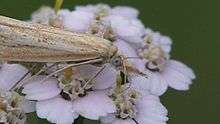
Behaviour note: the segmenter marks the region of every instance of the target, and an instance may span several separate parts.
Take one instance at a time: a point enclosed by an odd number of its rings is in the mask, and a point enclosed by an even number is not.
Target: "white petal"
[[[110,15],[112,16],[110,16],[103,18],[104,22],[108,23],[106,24],[110,23],[111,27],[112,27],[114,32],[118,35],[118,37],[128,42],[133,43],[139,43],[143,42],[142,36],[143,36],[145,32],[144,31],[144,27],[142,23],[139,20],[135,19],[128,19],[122,16]]]
[[[102,124],[136,124],[133,120],[129,119],[124,119],[124,120],[117,118],[116,118],[114,114],[108,114],[107,116],[103,117],[100,119],[101,123]]]
[[[55,16],[55,14],[54,10],[50,7],[49,7],[44,6],[40,8],[31,15],[31,21],[35,23],[38,23],[48,25],[49,21],[49,19]]]
[[[149,91],[150,83],[148,78],[141,76],[132,76],[131,79],[131,83],[132,83],[131,87],[137,91],[141,93],[141,95],[148,95],[149,93]]]
[[[129,119],[121,120],[123,119],[117,119],[112,123],[110,124],[136,124],[133,120]],[[141,124],[142,124],[142,123],[141,122]]]
[[[115,44],[118,48],[120,52],[124,55],[128,57],[138,57],[136,52],[135,49],[132,48],[129,44],[122,40],[117,40],[117,42],[115,42]]]
[[[102,70],[102,71],[94,80],[95,84],[94,89],[106,89],[112,87],[116,80],[116,71],[113,67],[112,68],[110,64],[106,64],[106,66],[104,70]],[[79,67],[78,67],[76,71],[78,72],[76,73],[81,73],[79,74],[85,78],[90,78],[96,74],[96,73],[102,68],[91,65],[83,65]]]
[[[134,64],[132,65],[138,69],[138,70],[143,71],[144,71],[145,66],[144,65],[145,63],[140,59],[138,57],[136,50],[130,45],[124,41],[122,40],[116,40],[118,41],[113,44],[116,46],[117,46],[121,54],[127,57],[132,57],[128,59],[131,64]]]
[[[28,113],[36,111],[36,102],[34,101],[30,101],[26,99],[23,99],[21,104],[22,110],[26,113]]]
[[[152,41],[155,46],[158,46],[159,45],[164,51],[165,52],[168,54],[170,53],[171,49],[172,42],[171,38],[170,38],[167,36],[162,35],[158,32],[155,32],[153,31],[149,28],[147,28],[145,32],[146,32],[146,36],[150,36],[152,39]]]
[[[168,87],[168,83],[166,81],[161,75],[161,74],[157,72],[153,72],[149,77],[150,82],[149,80],[150,85],[149,89],[152,94],[159,96],[165,93]]]
[[[75,11],[71,12],[72,13],[65,15],[67,16],[63,16],[64,27],[69,30],[71,31],[84,32],[87,30],[92,21],[94,17],[94,15],[92,13],[80,11]]]
[[[169,63],[170,63],[169,66],[174,69],[178,71],[184,75],[187,76],[192,79],[195,79],[196,77],[192,69],[187,66],[184,64],[178,61],[174,60],[170,60]]]
[[[75,7],[76,11],[80,11],[94,13],[94,14],[100,11],[101,10],[107,11],[107,12],[111,10],[109,9],[111,9],[109,5],[105,4],[101,4],[93,5],[88,4],[90,5],[82,6],[77,6]]]
[[[0,89],[9,90],[16,84],[14,83],[17,83],[28,71],[27,69],[22,66],[18,64],[4,64],[1,66],[0,73]]]
[[[171,87],[177,90],[187,90],[189,89],[189,85],[192,84],[192,80],[195,76],[191,70],[189,68],[182,64],[178,62],[174,61],[168,61],[166,67],[162,73],[161,73],[163,77],[169,85]]]
[[[95,5],[87,5],[85,6],[76,6],[75,9],[77,11],[90,12],[95,13],[95,12],[97,8]]]
[[[108,116],[106,115],[112,113],[116,112],[116,108],[112,100],[103,92],[90,92],[87,96],[80,98],[73,102],[74,109],[82,116],[86,118],[94,120],[98,120],[99,118],[103,116]]]
[[[42,101],[37,102],[36,109],[38,117],[46,119],[52,123],[61,124],[72,124],[74,121],[74,119],[78,118],[78,114],[74,112],[73,108],[72,103],[61,98],[55,98],[53,99]]]
[[[61,91],[61,90],[58,86],[58,81],[54,78],[47,79],[46,81],[42,82],[40,81],[46,77],[44,76],[40,76],[38,77],[33,81],[24,86],[24,90],[23,88],[22,93],[26,94],[25,98],[31,100],[43,100],[52,98],[58,95]]]
[[[108,114],[108,115],[100,118],[101,124],[111,124],[117,119],[114,114]]]
[[[161,104],[159,98],[155,96],[151,95],[150,95],[143,97],[138,103],[137,105],[138,109],[138,116],[136,118],[137,121],[142,124],[165,124],[168,119],[167,115],[168,113],[167,109]]]
[[[132,18],[130,19],[134,18],[138,18],[137,17],[139,13],[138,10],[135,9],[131,7],[123,6],[116,6],[118,7],[114,7],[111,11],[111,14],[116,15],[127,17],[128,18]]]

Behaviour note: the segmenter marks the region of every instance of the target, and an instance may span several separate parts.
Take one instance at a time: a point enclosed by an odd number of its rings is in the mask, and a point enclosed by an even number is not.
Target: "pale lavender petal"
[[[169,67],[170,67],[178,71],[184,75],[187,76],[192,79],[195,79],[196,77],[192,69],[184,64],[178,61],[174,60],[169,60],[169,64],[170,62]]]
[[[159,98],[155,96],[151,95],[149,95],[144,97],[138,102],[137,106],[139,111],[138,112],[138,116],[136,118],[137,121],[142,124],[166,124],[167,120],[168,122],[168,118],[167,116],[168,112],[166,108],[161,104]]]
[[[22,101],[21,106],[22,110],[26,113],[30,113],[36,111],[36,102],[34,101],[30,101],[24,98]]]
[[[165,93],[168,87],[168,83],[166,81],[161,75],[160,73],[156,72],[152,73],[149,77],[148,75],[150,85],[149,89],[152,94],[159,96]]]
[[[106,64],[106,65],[105,69],[100,72],[94,80],[95,85],[94,86],[93,88],[96,89],[106,89],[112,87],[116,80],[116,71],[110,64]],[[91,65],[83,65],[81,66],[76,68],[77,73],[78,73],[83,77],[87,79],[89,79],[93,77],[101,68],[102,67],[98,67]]]
[[[0,73],[0,89],[9,90],[28,72],[28,70],[26,68],[18,64],[4,64],[1,66]]]
[[[131,7],[125,6],[117,6],[113,8],[112,7],[111,13],[112,15],[116,15],[123,16],[129,18],[133,19],[131,18],[137,18],[138,14],[139,14],[138,10]]]
[[[191,83],[192,85],[192,79],[196,78],[195,77],[194,73],[191,70],[191,69],[184,65],[176,61],[168,61],[166,67],[162,73],[161,74],[162,76],[166,81],[169,85],[171,87],[177,90],[188,90],[190,85]]]
[[[148,81],[151,81],[147,78],[142,76],[133,76],[132,75],[131,80],[130,84],[131,82],[131,87],[137,91],[141,93],[141,95],[148,95],[149,93],[150,83],[152,83]]]
[[[79,115],[78,114],[74,112],[73,108],[72,103],[61,98],[55,98],[53,99],[42,101],[37,102],[36,109],[36,110],[38,117],[45,119],[46,119],[52,123],[61,124],[72,124],[76,118],[78,118]]]
[[[52,98],[58,95],[61,91],[61,90],[58,86],[58,81],[54,78],[47,79],[46,81],[42,82],[41,81],[47,76],[40,76],[38,77],[33,81],[24,86],[24,90],[23,88],[22,93],[26,94],[25,98],[31,100],[43,100]]]
[[[94,14],[88,12],[78,11],[74,11],[70,13],[68,14],[70,15],[63,16],[63,20],[64,26],[65,28],[71,31],[84,32],[86,32],[90,25],[94,17]]]
[[[73,102],[73,106],[76,111],[77,112],[82,116],[89,119],[96,120],[100,119],[100,117],[105,116],[108,114],[116,112],[116,108],[112,100],[103,92],[99,91],[100,92],[91,92],[86,96],[76,100]]]
[[[122,40],[116,40],[118,41],[114,43],[116,47],[117,46],[118,48],[120,53],[125,56],[128,57],[129,57],[128,60],[131,64],[134,64],[132,65],[138,69],[138,70],[143,71],[144,71],[145,67],[145,63],[139,58],[135,49],[130,45],[124,41]]]

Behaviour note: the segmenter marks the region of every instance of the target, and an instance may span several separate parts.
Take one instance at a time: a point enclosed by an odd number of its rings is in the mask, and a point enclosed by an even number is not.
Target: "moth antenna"
[[[10,91],[14,91],[15,89],[19,89],[22,85],[22,80],[25,79],[26,76],[31,73],[31,70],[35,70],[34,69],[37,65],[38,64],[34,64],[31,68],[32,69],[27,70],[29,71],[23,75],[15,84],[10,90]]]
[[[140,57],[126,57],[123,59],[143,59]]]
[[[21,82],[20,86],[19,84],[20,87],[28,83],[28,81],[29,81],[35,78],[42,73],[53,67],[57,65],[59,63],[55,63],[45,68],[43,68],[34,75],[27,79]]]
[[[72,67],[76,67],[77,66],[89,64],[99,62],[103,60],[101,59],[94,59],[92,60],[91,60],[79,63],[74,64],[70,64],[65,67],[62,68],[57,70],[57,71],[54,72],[45,77],[41,82],[42,83],[49,78],[58,73],[68,68]]]
[[[136,119],[132,118],[132,119],[136,124],[140,124],[139,123]]]
[[[106,66],[104,65],[96,74],[89,79],[83,87],[84,88],[91,82],[104,70]]]

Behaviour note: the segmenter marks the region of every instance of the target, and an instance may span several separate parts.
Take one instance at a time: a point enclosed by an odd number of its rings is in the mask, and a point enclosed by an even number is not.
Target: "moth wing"
[[[0,60],[3,61],[11,61],[30,62],[77,62],[89,60],[99,58],[96,54],[86,54],[83,56],[80,54],[78,54],[66,51],[58,50],[53,50],[44,48],[27,46],[16,46],[16,47],[0,45]]]
[[[109,56],[109,54],[114,53],[116,49],[113,47],[111,42],[102,38],[87,34],[78,33],[67,31],[62,30],[60,29],[47,26],[38,24],[33,24],[13,19],[6,17],[0,16],[0,37],[2,37],[6,39],[12,39],[10,40],[0,40],[0,43],[5,44],[5,43],[10,44],[25,45],[30,46],[43,47],[49,49],[60,50],[64,50],[75,53],[79,54],[82,53],[93,53],[105,56]]]

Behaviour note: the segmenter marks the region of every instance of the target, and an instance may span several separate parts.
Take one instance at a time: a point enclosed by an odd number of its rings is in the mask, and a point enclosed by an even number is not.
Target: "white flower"
[[[132,46],[123,40],[118,39],[115,43],[114,41],[114,45],[118,47],[116,48],[118,48],[120,53],[126,57],[128,57],[127,59],[130,63],[131,64],[136,68],[141,71],[143,71],[143,67],[145,66],[142,65],[142,61],[138,55],[135,49],[133,48],[132,47]]]
[[[73,68],[73,75],[70,79],[63,73],[58,74],[58,78],[50,78],[41,83],[45,76],[39,76],[28,84],[24,86],[22,93],[26,94],[25,98],[31,100],[36,100],[36,110],[38,117],[46,119],[52,123],[63,124],[68,124],[73,123],[76,118],[80,115],[86,118],[94,120],[100,120],[104,124],[166,124],[167,120],[167,109],[161,104],[158,96],[163,94],[169,87],[179,90],[187,90],[195,77],[193,71],[183,63],[170,59],[170,54],[172,41],[169,37],[162,35],[158,32],[153,32],[150,28],[146,29],[138,17],[139,12],[135,9],[124,6],[120,6],[112,8],[104,4],[97,5],[77,6],[75,10],[71,11],[64,9],[58,12],[58,19],[61,19],[64,30],[74,31],[84,33],[90,33],[104,38],[111,41],[119,49],[119,54],[123,55],[125,62],[128,62],[141,72],[145,73],[148,78],[138,75],[133,75],[129,72],[128,79],[128,83],[123,85],[116,85],[118,71],[109,64],[104,64],[105,67],[90,83],[86,82],[97,73],[103,67],[98,67],[94,65],[85,65]],[[54,11],[50,8],[44,8],[33,14],[32,18],[33,22],[38,22],[44,24],[49,24],[50,18],[55,16]],[[18,75],[16,78],[8,79],[7,74],[3,75],[0,69],[0,77],[2,74],[4,78],[0,79],[0,84],[5,87],[9,86],[9,90],[13,86],[15,81],[20,79]],[[14,70],[6,66],[5,73]],[[106,93],[110,89],[111,93]],[[16,70],[14,75],[18,74]],[[10,83],[6,84],[5,80]],[[54,68],[49,71],[54,71]],[[59,66],[63,66],[61,63]]]
[[[144,41],[143,40],[142,38],[144,35],[145,34],[144,31],[145,30],[143,25],[139,20],[135,19],[131,19],[121,16],[115,15],[111,15],[106,17],[105,18],[104,16],[103,21],[107,23],[107,24],[110,23],[110,25],[113,29],[113,30],[117,36],[117,37],[133,44],[139,43]]]
[[[50,19],[51,18],[55,17],[55,11],[50,7],[44,6],[40,8],[31,15],[31,22],[43,24],[47,25],[49,23]]]
[[[111,7],[105,4],[98,4],[96,5],[91,5],[81,6],[77,6],[75,7],[76,11],[80,11],[87,12],[96,13],[100,11],[101,10],[107,12],[107,15],[115,15],[122,16],[128,18],[137,18],[139,13],[138,10],[135,9],[131,7],[125,6],[118,6],[111,8],[109,8]]]
[[[177,90],[188,90],[190,85],[192,84],[192,80],[196,77],[195,76],[193,72],[190,68],[183,64],[177,61],[173,60],[169,60],[165,53],[160,48],[160,44],[154,45],[146,50],[148,51],[141,51],[147,53],[143,54],[143,59],[128,59],[133,65],[135,67],[142,72],[143,72],[147,75],[147,79],[146,77],[138,76],[131,76],[131,82],[135,84],[138,91],[143,93],[143,94],[149,90],[152,93],[156,95],[160,95],[164,94],[168,87],[169,86]],[[115,44],[119,49],[120,52],[127,57],[131,57],[138,58],[137,52],[130,45],[125,42],[121,40],[118,40]]]
[[[149,28],[147,28],[145,34],[146,32],[145,37],[145,38],[151,40],[150,43],[151,41],[153,45],[156,46],[160,46],[164,52],[167,52],[165,53],[169,54],[171,50],[172,40],[167,36],[162,35],[158,32],[154,32]]]
[[[13,91],[8,91],[12,88],[19,82],[28,71],[27,69],[22,66],[18,64],[2,64],[0,70],[0,114],[0,122],[3,123],[7,123],[14,124],[14,123],[18,124],[22,124],[26,123],[26,117],[25,113],[29,113],[35,111],[35,102],[30,102],[25,99],[17,93]]]
[[[115,82],[117,73],[117,71],[109,64],[104,65],[106,66],[104,70],[101,71],[93,81],[95,82],[94,87],[94,89],[98,90],[107,89],[113,86]],[[94,74],[98,72],[101,68],[96,66],[90,65],[81,65],[83,66],[76,67],[76,72],[80,74],[81,75],[83,75],[83,77],[90,77],[94,76]]]
[[[125,6],[117,6],[111,9],[111,15],[115,15],[124,16],[124,17],[132,19],[137,18],[139,13],[138,10],[131,7]]]
[[[70,124],[74,122],[74,119],[78,118],[78,114],[75,112],[74,112],[72,103],[69,101],[63,100],[65,99],[58,97],[56,97],[51,99],[40,101],[38,101],[36,106],[36,110],[38,117],[42,118],[46,118],[49,121],[53,123],[60,124]]]
[[[4,91],[1,90],[0,93],[0,123],[9,124],[25,124],[26,120],[26,116],[24,111],[23,110],[21,106],[22,102],[22,97],[18,94],[14,92]]]
[[[0,69],[0,90],[4,90],[8,91],[23,77],[28,71],[27,69],[22,66],[18,64],[3,64]]]
[[[159,98],[155,96],[151,95],[145,95],[138,99],[135,99],[138,101],[133,101],[135,98],[133,93],[130,98],[134,99],[132,100],[130,100],[130,102],[123,99],[123,101],[117,100],[114,102],[117,104],[118,108],[116,113],[114,114],[110,114],[107,116],[102,118],[101,121],[102,124],[166,124],[166,121],[168,121],[167,113],[168,115],[168,113],[166,109],[160,102]],[[131,102],[133,104],[128,104]]]
[[[192,80],[195,79],[195,76],[192,70],[188,67],[182,63],[174,60],[167,60],[164,68],[163,71],[157,72],[146,69],[145,73],[147,73],[148,77],[148,78],[137,76],[132,77],[132,82],[137,84],[138,85],[142,84],[146,84],[143,88],[143,90],[147,90],[147,89],[152,93],[156,95],[161,95],[165,93],[168,87],[168,86],[173,88],[177,90],[188,90],[190,85],[192,84]],[[143,65],[147,64],[143,61],[142,65]]]
[[[94,19],[94,13],[90,12],[82,11],[74,11],[70,12],[61,10],[59,13],[59,14],[61,17],[63,22],[64,28],[69,30],[71,31],[82,32],[86,32],[88,29],[90,25]]]
[[[85,12],[96,13],[102,10],[103,11],[107,12],[107,13],[111,10],[110,6],[106,5],[108,4],[104,4],[90,5],[91,4],[84,6],[76,6],[75,9],[77,11],[81,11]]]
[[[76,118],[80,115],[86,118],[94,120],[98,120],[101,116],[105,116],[110,113],[114,113],[115,111],[115,107],[113,103],[110,98],[106,95],[104,91],[94,91],[96,90],[90,91],[90,89],[89,88],[87,92],[86,89],[82,89],[81,85],[77,85],[82,81],[74,80],[74,81],[72,85],[58,85],[58,81],[53,78],[51,78],[42,83],[38,83],[46,76],[41,76],[43,77],[38,77],[38,79],[24,86],[22,93],[26,94],[26,98],[30,100],[37,100],[36,110],[37,114],[40,118],[45,118],[49,121],[53,123],[62,124],[66,124],[73,123]],[[60,115],[60,113],[63,113],[61,117],[56,115]],[[71,92],[67,92],[70,90],[71,88]]]

